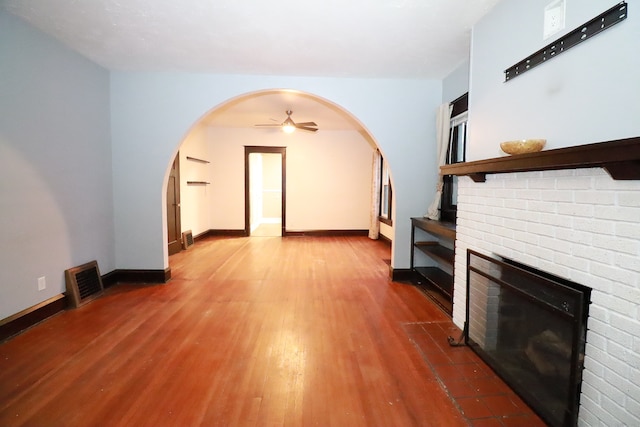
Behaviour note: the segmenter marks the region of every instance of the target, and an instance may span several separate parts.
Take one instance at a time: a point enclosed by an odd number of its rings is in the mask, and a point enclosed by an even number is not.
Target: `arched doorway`
[[[289,170],[289,186],[281,190],[290,194],[282,208],[283,216],[282,233],[360,232],[367,234],[371,219],[371,188],[373,176],[372,155],[379,149],[373,138],[358,120],[347,111],[325,99],[306,93],[288,90],[267,90],[238,96],[211,110],[194,125],[180,145],[180,156],[186,159],[190,156],[206,159],[207,163],[181,162],[183,181],[189,182],[191,176],[207,184],[183,186],[182,199],[183,229],[191,229],[195,237],[205,234],[247,235],[247,198],[246,179],[238,180],[246,167],[239,170],[246,147],[288,148],[292,160],[283,171]],[[270,128],[254,127],[258,123],[277,123],[287,110],[292,110],[294,118],[301,122],[314,121],[318,126],[318,132],[301,132],[291,135],[284,134],[277,126]],[[387,238],[392,239],[392,228]]]

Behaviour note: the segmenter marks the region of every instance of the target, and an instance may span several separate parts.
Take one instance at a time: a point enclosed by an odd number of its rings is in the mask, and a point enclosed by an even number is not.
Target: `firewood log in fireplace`
[[[545,330],[539,334],[529,338],[527,345],[524,351],[527,357],[533,364],[539,373],[546,376],[559,376],[567,379],[570,373],[571,359],[571,347],[569,343],[550,330]]]

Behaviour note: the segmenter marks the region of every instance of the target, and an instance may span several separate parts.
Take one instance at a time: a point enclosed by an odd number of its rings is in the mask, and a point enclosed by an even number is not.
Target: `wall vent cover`
[[[69,298],[73,307],[76,308],[100,296],[104,290],[97,261],[92,261],[85,264],[65,270],[66,288],[66,294]]]
[[[187,249],[194,244],[194,242],[193,235],[191,230],[188,230],[182,233],[182,235],[183,249]]]

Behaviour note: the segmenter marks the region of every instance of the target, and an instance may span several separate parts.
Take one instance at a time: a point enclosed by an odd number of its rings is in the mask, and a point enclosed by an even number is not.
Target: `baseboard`
[[[289,237],[312,236],[320,237],[339,236],[368,236],[369,230],[305,230],[303,231],[285,231],[283,237]],[[211,229],[195,236],[194,237],[194,241],[202,240],[208,237],[247,237],[245,230],[231,229]]]
[[[67,301],[64,294],[59,294],[32,307],[26,309],[0,321],[0,343],[9,338],[19,334],[30,327],[66,309],[67,305]]]
[[[379,240],[389,245],[390,247],[392,244],[392,240],[386,236],[379,234],[378,240]]]
[[[297,237],[306,236],[323,237],[346,236],[368,236],[369,230],[306,230],[304,231],[285,231],[284,237]]]
[[[390,267],[390,276],[391,281],[406,282],[410,282],[414,279],[415,273],[410,269],[395,269],[392,267]]]
[[[231,237],[246,237],[247,235],[244,229],[211,229],[207,231],[199,234],[198,236],[194,237],[194,240],[202,239],[208,237],[216,236]]]
[[[209,237],[210,233],[211,230],[207,230],[203,232],[193,236],[194,243]]]
[[[146,270],[124,269],[118,269],[102,276],[103,285],[105,288],[121,282],[134,283],[166,283],[171,277],[171,269],[169,268],[163,270]]]
[[[65,294],[60,294],[0,321],[0,342],[17,335],[32,326],[66,309],[67,307],[67,300]],[[118,269],[101,276],[104,289],[121,282],[134,283],[166,283],[171,277],[171,270],[168,268],[164,270],[136,270]]]
[[[118,276],[117,271],[119,270],[114,270],[101,276],[102,284],[103,284],[103,288],[108,288],[118,283]]]

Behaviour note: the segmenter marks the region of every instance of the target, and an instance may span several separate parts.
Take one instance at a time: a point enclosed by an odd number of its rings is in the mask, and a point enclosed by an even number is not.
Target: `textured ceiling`
[[[499,0],[319,0],[315,1],[291,0],[40,0],[4,0],[5,8],[98,63],[110,69],[156,71],[178,70],[204,72],[285,75],[411,78],[443,78],[465,59],[468,53],[470,28]]]
[[[379,78],[417,78],[442,79],[468,57],[470,30],[474,23],[500,0],[318,0],[314,1],[288,0],[0,0],[5,9],[97,63],[111,70],[154,71],[181,71],[231,74]],[[285,118],[283,107],[275,107],[266,114]],[[287,105],[294,110],[294,120],[305,121],[315,119],[295,114],[295,105]]]

